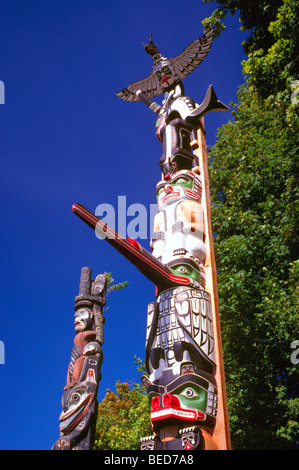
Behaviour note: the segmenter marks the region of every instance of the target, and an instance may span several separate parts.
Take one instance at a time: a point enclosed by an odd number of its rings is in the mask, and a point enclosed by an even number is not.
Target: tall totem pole
[[[153,282],[156,287],[156,301],[148,305],[145,359],[148,375],[141,378],[147,390],[151,411],[152,435],[141,439],[141,450],[171,450],[230,449],[230,442],[218,304],[216,264],[214,257],[210,205],[208,167],[203,116],[209,112],[229,110],[217,98],[212,86],[208,89],[204,101],[199,105],[185,95],[182,80],[200,64],[209,51],[213,40],[213,29],[191,43],[180,55],[170,59],[163,57],[150,37],[149,43],[144,45],[146,52],[152,56],[153,64],[152,73],[144,79],[133,83],[117,94],[121,99],[131,102],[142,101],[157,114],[156,135],[162,143],[162,155],[159,162],[162,174],[156,188],[158,212],[155,218],[151,244],[152,253],[147,252],[136,240],[124,238],[80,204],[73,204],[73,211],[109,243],[138,268],[140,272]],[[150,99],[163,92],[164,98],[161,106]]]

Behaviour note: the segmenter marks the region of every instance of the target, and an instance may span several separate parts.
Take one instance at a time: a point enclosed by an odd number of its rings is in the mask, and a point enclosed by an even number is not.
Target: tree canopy
[[[219,34],[223,28],[220,23],[227,13],[238,13],[243,29],[252,30],[244,46],[249,58],[242,63],[246,83],[239,90],[237,103],[233,105],[233,119],[219,130],[216,143],[209,151],[213,230],[216,235],[214,243],[218,273],[218,286],[232,444],[234,449],[298,449],[299,421],[299,365],[290,361],[292,341],[299,339],[299,311],[296,287],[298,282],[298,231],[297,227],[298,199],[298,101],[296,95],[298,64],[295,54],[298,41],[297,29],[299,10],[298,2],[289,0],[273,1],[217,1],[220,6],[204,24],[209,26],[214,20]]]
[[[136,450],[140,449],[140,438],[151,434],[150,415],[150,411],[145,388],[141,385],[135,383],[123,382],[118,381],[116,385],[116,392],[108,389],[104,398],[98,407],[98,415],[94,448],[96,450]],[[135,357],[135,362],[138,366],[137,369],[141,374],[144,370],[144,365],[142,361]]]
[[[217,235],[214,242],[218,275],[218,286],[230,419],[233,446],[237,448],[282,448],[295,445],[299,432],[299,368],[290,361],[292,341],[298,339],[299,309],[296,287],[298,280],[296,212],[296,200],[299,194],[295,176],[296,158],[296,136],[275,107],[253,106],[246,87],[239,94],[241,102],[234,110],[234,121],[224,126],[220,131],[218,140],[210,152],[210,176],[212,191],[212,216],[213,230]]]
[[[298,25],[299,21],[299,9],[297,0],[202,0],[206,2],[215,1],[219,6],[210,17],[203,20],[204,29],[214,28],[216,37],[226,28],[223,22],[227,14],[238,14],[241,25],[240,29],[250,31],[249,35],[243,43],[243,48],[248,57],[243,63],[243,70],[248,82],[247,84],[252,93],[252,100],[256,99],[255,93],[259,97],[264,99],[275,96],[280,92],[279,99],[289,99],[292,89],[292,83],[298,79],[299,61],[298,53],[299,45]],[[289,121],[298,128],[298,108],[296,113],[292,112]],[[298,100],[294,106],[287,105],[289,113],[297,106]]]

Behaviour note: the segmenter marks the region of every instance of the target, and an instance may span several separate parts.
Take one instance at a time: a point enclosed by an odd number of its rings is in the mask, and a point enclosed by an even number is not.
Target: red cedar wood
[[[202,203],[204,210],[205,241],[207,253],[205,269],[206,277],[206,291],[210,293],[211,297],[211,302],[213,323],[217,366],[216,379],[218,391],[218,403],[217,418],[215,427],[211,434],[211,430],[208,427],[204,433],[205,447],[207,450],[213,448],[213,444],[208,434],[210,434],[218,450],[231,450],[231,444],[227,404],[224,365],[222,347],[218,297],[217,276],[217,271],[214,252],[211,213],[210,189],[208,167],[208,161],[204,123],[203,117],[197,127],[197,132],[198,148],[193,150],[198,159],[198,163],[201,170],[201,175],[203,188],[202,195]]]
[[[216,425],[214,429],[201,426],[202,434],[204,442],[203,450],[231,450],[231,444],[228,415],[224,367],[222,347],[217,282],[217,271],[214,252],[211,213],[210,186],[209,181],[208,162],[204,123],[204,119],[202,117],[197,127],[197,141],[192,141],[192,146],[194,153],[198,158],[198,165],[200,169],[203,187],[202,194],[202,203],[204,210],[205,241],[207,252],[205,268],[206,278],[206,291],[210,293],[213,323],[217,366],[216,379],[218,391],[218,405]],[[167,426],[160,430],[160,437],[162,441],[166,442],[173,439],[176,436],[178,427],[176,426]]]

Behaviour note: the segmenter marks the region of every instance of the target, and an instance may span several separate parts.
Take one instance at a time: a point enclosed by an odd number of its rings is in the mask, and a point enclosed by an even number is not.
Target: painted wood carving
[[[104,341],[104,328],[103,305],[107,302],[104,298],[107,284],[106,275],[100,274],[93,281],[91,268],[82,268],[78,295],[75,300],[75,339],[67,374],[67,381],[62,398],[62,411],[59,418],[60,422],[60,435],[52,450],[92,450],[97,413],[97,394],[99,382],[101,378],[101,366],[103,359],[102,345]]]
[[[152,34],[149,38],[149,43],[144,45],[146,52],[151,55],[153,62],[153,66],[152,71],[148,77],[137,81],[131,84],[117,94],[120,98],[130,102],[141,100],[136,93],[139,90],[145,94],[150,98],[154,97],[173,88],[178,84],[182,86],[181,81],[188,75],[201,63],[208,53],[212,44],[213,38],[213,29],[194,41],[181,53],[175,57],[171,59],[162,56],[157,47],[152,40]]]
[[[212,44],[213,34],[211,30],[192,43],[179,55],[171,59],[164,58],[150,37],[149,43],[143,46],[153,60],[153,68],[149,77],[132,83],[116,95],[122,99],[131,102],[143,101],[157,116],[155,134],[162,144],[162,154],[159,162],[161,169],[161,179],[156,186],[158,212],[155,218],[151,244],[152,254],[144,249],[136,240],[126,239],[105,224],[81,204],[73,204],[74,213],[106,239],[106,241],[137,267],[140,272],[153,282],[156,288],[156,300],[148,305],[145,356],[147,374],[141,378],[146,387],[151,410],[152,436],[141,437],[141,450],[176,450],[229,449],[230,443],[226,403],[225,386],[217,295],[216,268],[214,260],[210,212],[209,187],[203,116],[212,111],[224,111],[229,109],[218,99],[211,84],[202,103],[198,104],[185,94],[182,80],[198,66],[206,56]],[[164,92],[164,98],[161,105],[151,99]]]

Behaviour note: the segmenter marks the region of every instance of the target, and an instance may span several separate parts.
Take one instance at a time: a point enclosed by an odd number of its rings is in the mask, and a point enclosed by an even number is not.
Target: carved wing
[[[205,34],[191,43],[180,54],[170,59],[172,64],[179,79],[182,80],[189,74],[201,63],[208,53],[211,47],[213,39],[214,32],[212,28]]]
[[[203,61],[210,49],[213,39],[213,29],[210,29],[207,33],[194,41],[181,53],[170,60],[179,79],[182,80],[189,74]],[[162,93],[163,91],[152,72],[148,77],[128,85],[127,87],[115,94],[120,98],[126,101],[132,102],[141,101],[135,94],[137,90],[140,90],[150,98],[154,97]]]
[[[160,86],[153,73],[152,72],[149,76],[141,80],[135,82],[129,85],[124,89],[117,93],[116,94],[118,97],[126,101],[132,102],[136,101],[140,101],[140,98],[135,94],[137,90],[140,90],[150,98],[158,95],[163,92]]]

